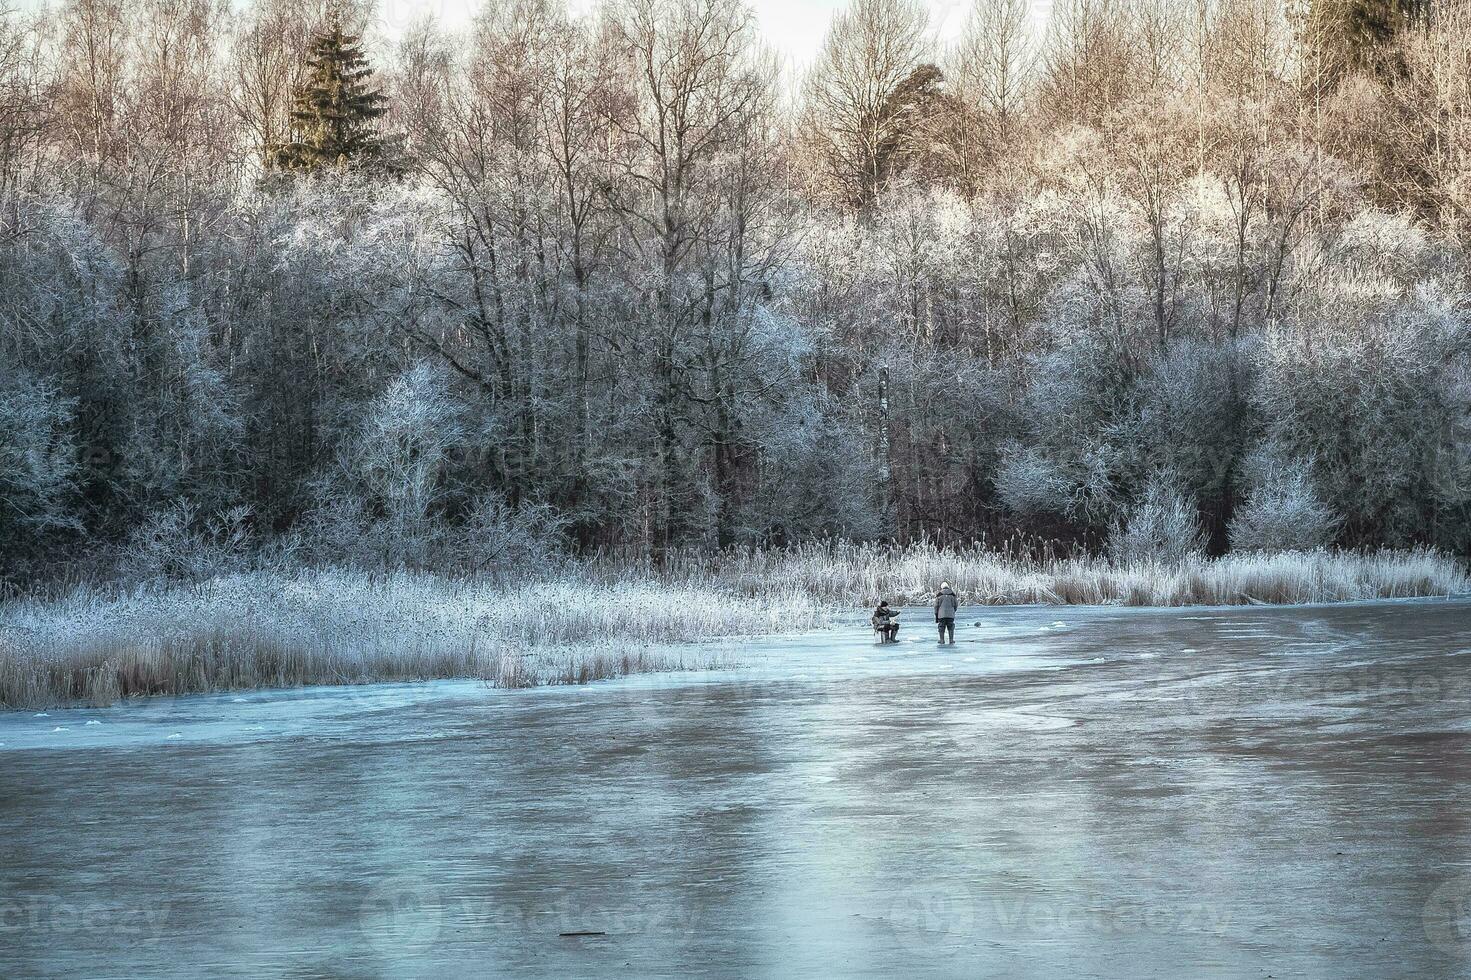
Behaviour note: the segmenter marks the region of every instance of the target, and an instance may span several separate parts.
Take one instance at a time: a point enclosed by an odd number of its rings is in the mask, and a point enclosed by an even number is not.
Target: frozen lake
[[[1424,601],[1327,607],[1148,610],[1055,607],[964,610],[954,648],[938,648],[917,611],[896,646],[877,647],[857,614],[848,629],[755,642],[740,652],[747,669],[649,676],[579,687],[499,692],[468,681],[199,697],[90,710],[0,713],[0,976],[565,977],[1463,977],[1471,966],[1471,602]]]

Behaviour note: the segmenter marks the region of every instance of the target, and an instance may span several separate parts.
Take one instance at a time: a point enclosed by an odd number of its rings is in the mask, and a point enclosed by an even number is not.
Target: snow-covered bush
[[[754,438],[768,461],[759,471],[762,493],[739,512],[743,544],[774,540],[788,542],[821,536],[864,538],[883,535],[885,528],[880,497],[879,453],[874,445],[866,444],[857,426],[827,400],[793,397],[777,411],[761,417]]]
[[[1012,443],[1003,448],[996,480],[998,495],[1009,508],[1020,515],[1029,515],[1064,512],[1068,506],[1070,488],[1067,479],[1035,448]]]
[[[1271,334],[1262,345],[1252,401],[1266,423],[1265,442],[1284,458],[1311,461],[1312,489],[1341,522],[1345,543],[1373,542],[1402,547],[1423,540],[1433,514],[1462,514],[1471,500],[1471,486],[1446,474],[1457,471],[1465,446],[1466,391],[1462,381],[1467,364],[1464,321],[1424,290],[1388,307],[1369,302],[1350,309],[1317,311],[1297,334]]]
[[[1311,467],[1304,461],[1285,461],[1272,454],[1261,454],[1248,461],[1247,471],[1251,484],[1244,502],[1237,510],[1230,524],[1229,535],[1231,547],[1237,550],[1284,551],[1314,549],[1330,542],[1339,523],[1329,507],[1322,502],[1312,486]]]
[[[461,409],[447,391],[443,372],[422,361],[391,381],[369,405],[356,432],[341,449],[332,469],[319,483],[321,502],[309,522],[308,536],[317,558],[327,562],[388,568],[425,567],[439,557],[446,528],[434,510],[446,493],[441,479],[451,451],[462,440]]]
[[[1200,501],[1202,509],[1221,502],[1230,489],[1236,462],[1243,450],[1253,420],[1248,408],[1249,358],[1237,343],[1212,344],[1196,338],[1181,338],[1173,342],[1153,361],[1148,379],[1141,382],[1139,436],[1152,470],[1171,472],[1182,488]]]
[[[131,534],[121,550],[118,566],[123,579],[134,581],[173,579],[200,581],[241,571],[247,567],[251,559],[252,541],[249,508],[239,506],[205,516],[192,501],[184,500],[166,509],[150,515]]]
[[[1137,394],[1127,355],[1099,338],[1078,337],[1057,350],[1033,360],[1024,411],[1029,436],[1003,451],[996,483],[1002,501],[1020,514],[1053,513],[1089,529],[1106,528],[1119,517],[1132,474],[1144,468],[1145,445],[1140,437]]]
[[[523,503],[514,507],[497,494],[480,499],[462,526],[450,533],[452,550],[457,565],[465,571],[476,572],[492,569],[524,570],[532,573],[550,568],[565,558],[568,544],[566,534],[569,521],[544,504]]]
[[[1117,563],[1155,562],[1177,564],[1204,554],[1204,538],[1196,508],[1187,501],[1171,479],[1157,478],[1152,480],[1143,497],[1122,521],[1115,526],[1108,540],[1108,555]]]

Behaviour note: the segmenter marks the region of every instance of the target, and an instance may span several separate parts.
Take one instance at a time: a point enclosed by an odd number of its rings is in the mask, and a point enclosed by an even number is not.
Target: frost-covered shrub
[[[443,373],[423,361],[394,380],[369,408],[348,463],[361,491],[391,525],[408,533],[425,520],[440,493],[439,476],[449,451],[461,438],[460,410],[446,390]]]
[[[514,507],[497,494],[480,499],[464,526],[449,532],[452,542],[451,550],[463,570],[475,572],[491,569],[520,570],[532,572],[551,566],[566,556],[568,520],[545,505],[523,503]]]
[[[1229,538],[1232,549],[1270,551],[1309,550],[1330,543],[1339,522],[1328,506],[1321,501],[1312,485],[1309,466],[1302,462],[1285,462],[1278,458],[1265,456],[1249,461],[1248,469],[1253,483],[1242,506],[1238,509],[1230,525]]]
[[[444,529],[434,510],[444,497],[442,477],[450,452],[462,440],[461,409],[448,392],[443,373],[423,361],[393,380],[369,405],[357,430],[341,449],[331,470],[318,483],[320,504],[308,522],[307,535],[316,558],[323,562],[394,568],[431,565],[441,548]]]
[[[1312,489],[1343,523],[1339,536],[1346,545],[1381,544],[1400,547],[1422,541],[1436,514],[1460,514],[1471,500],[1467,486],[1454,476],[1465,441],[1466,393],[1459,381],[1467,361],[1458,338],[1465,337],[1465,322],[1425,291],[1382,312],[1356,310],[1352,322],[1319,314],[1297,335],[1270,335],[1260,350],[1260,373],[1252,393],[1256,409],[1267,423],[1267,441],[1285,458],[1312,461]]]
[[[1097,338],[1080,337],[1058,350],[1034,360],[1025,405],[1029,438],[1003,453],[996,483],[1004,503],[1021,514],[1055,513],[1085,527],[1106,528],[1121,515],[1122,489],[1130,484],[1130,473],[1142,468],[1143,444],[1138,431],[1137,393],[1126,355]]]
[[[240,506],[212,514],[202,514],[192,501],[185,500],[149,516],[131,534],[121,550],[118,564],[120,573],[130,580],[169,579],[199,581],[244,570],[250,564],[252,540],[249,508]]]
[[[1119,564],[1148,561],[1179,563],[1204,553],[1204,538],[1196,508],[1187,501],[1172,482],[1161,478],[1151,482],[1142,499],[1122,522],[1116,525],[1108,540],[1108,555]]]
[[[1211,344],[1195,338],[1182,338],[1171,343],[1152,364],[1148,380],[1141,384],[1139,437],[1147,451],[1151,469],[1172,473],[1183,487],[1206,508],[1219,502],[1227,491],[1250,421],[1245,402],[1249,383],[1248,360],[1237,343]]]
[[[1012,444],[1004,449],[996,480],[997,491],[1001,499],[1010,509],[1019,514],[1060,513],[1067,509],[1069,484],[1053,465],[1034,448]]]
[[[759,417],[754,437],[766,460],[760,472],[761,492],[737,514],[743,534],[750,542],[793,541],[824,535],[862,538],[882,535],[885,529],[878,489],[882,483],[878,451],[851,420],[842,416],[829,401],[793,397],[779,411]]]
[[[77,523],[67,509],[75,471],[75,448],[68,431],[75,405],[59,396],[54,387],[0,361],[0,537],[7,541],[6,548],[17,551],[51,531],[76,528]]]
[[[1334,256],[1341,264],[1340,268],[1350,277],[1396,293],[1404,284],[1416,282],[1424,273],[1429,251],[1425,234],[1408,213],[1389,214],[1370,209],[1357,215],[1341,228],[1333,245]]]

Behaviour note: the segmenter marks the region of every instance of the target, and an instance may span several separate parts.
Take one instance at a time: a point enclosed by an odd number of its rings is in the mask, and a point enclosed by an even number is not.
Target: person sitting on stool
[[[880,642],[885,643],[895,642],[900,625],[895,621],[899,614],[890,609],[886,601],[880,601],[871,618],[872,625],[880,637]]]

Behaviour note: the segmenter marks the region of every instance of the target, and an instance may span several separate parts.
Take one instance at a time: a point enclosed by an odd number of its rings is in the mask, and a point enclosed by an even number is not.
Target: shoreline
[[[676,560],[663,569],[570,563],[549,574],[518,579],[460,578],[425,572],[372,573],[339,569],[253,571],[197,582],[81,587],[49,599],[12,599],[0,604],[0,710],[107,703],[126,698],[342,684],[469,678],[509,688],[582,683],[639,673],[708,668],[712,657],[705,647],[816,629],[849,612],[857,616],[881,596],[897,606],[924,606],[938,582],[951,581],[968,609],[1020,606],[1178,609],[1264,605],[1295,606],[1374,600],[1445,598],[1471,593],[1471,582],[1460,562],[1431,552],[1295,553],[1118,566],[1096,558],[1027,562],[987,552],[843,545]]]
[[[50,746],[18,742],[0,730],[0,752],[68,747],[116,738],[116,724],[182,725],[184,744],[199,737],[188,733],[194,726],[238,723],[246,732],[262,711],[303,721],[343,719],[361,714],[408,712],[458,703],[522,705],[521,694],[552,698],[566,707],[650,692],[735,689],[742,698],[756,692],[920,681],[943,687],[984,679],[988,688],[1011,678],[1035,684],[1059,671],[1090,668],[1105,662],[1130,669],[1161,658],[1202,658],[1205,665],[1214,664],[1217,653],[1210,642],[1168,639],[1196,629],[1230,636],[1232,644],[1276,637],[1282,643],[1333,643],[1321,624],[1334,623],[1339,634],[1357,633],[1350,623],[1389,622],[1384,616],[1459,615],[1471,606],[1471,594],[1274,606],[1165,607],[1073,606],[1067,613],[1056,605],[973,606],[963,611],[956,645],[936,645],[929,622],[911,619],[897,646],[880,646],[869,638],[865,616],[850,610],[819,626],[752,637],[729,637],[678,663],[607,677],[614,685],[552,683],[512,689],[477,676],[407,678],[200,691],[119,699],[103,705],[79,701],[51,705],[0,708],[0,724],[18,730],[55,731],[61,742]],[[1400,669],[1370,664],[1359,668],[1373,678]],[[1122,634],[1133,638],[1123,647],[1099,641]],[[911,617],[926,615],[925,607],[905,607]],[[265,740],[289,736],[290,728],[273,731]]]

